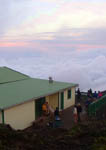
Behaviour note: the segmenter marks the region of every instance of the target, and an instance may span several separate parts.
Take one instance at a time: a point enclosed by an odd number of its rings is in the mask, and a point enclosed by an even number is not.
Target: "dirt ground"
[[[61,115],[61,118],[63,122],[63,127],[66,128],[70,128],[74,125],[73,112],[73,107],[70,107],[64,110],[63,111]]]
[[[73,127],[75,125],[73,115],[73,107],[74,106],[70,107],[64,110],[63,111],[61,115],[61,118],[63,122],[63,127],[69,129]],[[87,116],[84,105],[82,105],[82,109],[81,118],[81,122],[87,121],[86,120]]]
[[[75,125],[73,115],[73,110],[74,106],[70,106],[72,107],[69,107],[66,109],[60,112],[60,116],[62,123],[62,128],[69,129],[73,127]],[[87,115],[85,107],[83,97],[80,101],[76,99],[75,104],[76,102],[76,104],[80,102],[80,103],[82,107],[82,111],[80,115],[81,119],[81,121],[82,123],[87,121]],[[44,126],[51,121],[52,123],[54,120],[54,116],[53,118],[54,115],[54,113],[51,119],[49,116],[44,118],[42,117],[38,119],[39,124],[43,127]]]
[[[0,125],[0,150],[86,150],[106,150],[106,120],[104,121],[88,121],[87,123],[85,108],[83,104],[84,103],[81,103],[83,111],[82,110],[81,117],[81,122],[76,125],[74,125],[73,116],[73,107],[70,107],[65,110],[61,113],[61,117],[63,124],[64,125],[60,128],[52,128],[48,126],[47,127],[47,122],[50,121],[47,117],[43,121],[43,118],[39,119],[38,122],[33,122],[33,123],[29,128],[22,130],[16,130],[12,129],[9,125]]]
[[[75,125],[73,115],[73,107],[75,106],[72,106],[66,109],[61,112],[61,116],[63,123],[63,127],[67,129],[69,129],[73,127]],[[82,107],[82,113],[80,114],[81,120],[82,123],[87,121],[88,119],[88,118],[85,106],[85,99],[87,98],[82,96],[80,100],[79,99],[78,100],[76,96],[75,103],[77,103],[75,104],[80,103]]]

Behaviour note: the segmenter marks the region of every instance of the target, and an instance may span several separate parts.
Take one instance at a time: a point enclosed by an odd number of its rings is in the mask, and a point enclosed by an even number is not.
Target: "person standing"
[[[78,103],[77,108],[78,120],[79,123],[81,120],[80,113],[81,115],[82,109],[81,105],[82,104]]]
[[[48,102],[45,102],[42,106],[42,111],[44,116],[48,115],[49,113],[48,106]]]
[[[93,93],[93,97],[94,101],[97,100],[98,95],[96,91]]]
[[[89,92],[92,99],[92,89],[90,88]]]
[[[78,118],[77,107],[78,106],[74,105],[73,115],[74,119],[74,123],[77,124],[78,120]]]
[[[81,97],[81,93],[79,88],[78,87],[77,94],[77,98],[80,102]]]
[[[101,98],[103,96],[102,93],[103,92],[98,91],[98,98]]]
[[[54,114],[55,120],[60,120],[59,113],[59,109],[60,108],[56,107],[56,111],[55,109]]]

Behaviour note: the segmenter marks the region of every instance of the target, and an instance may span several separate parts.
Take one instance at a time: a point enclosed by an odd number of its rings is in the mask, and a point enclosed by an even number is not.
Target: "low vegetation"
[[[106,121],[89,121],[87,122],[81,123],[77,125],[76,125],[71,129],[67,130],[67,129],[60,128],[56,128],[42,127],[38,125],[40,124],[34,124],[30,127],[24,130],[14,130],[8,125],[0,125],[0,150],[44,150],[86,150],[106,150]]]
[[[70,129],[60,128],[51,128],[38,123],[34,123],[28,128],[24,130],[16,130],[12,129],[9,125],[4,125],[0,124],[0,150],[106,150],[106,120],[97,120],[97,118],[93,118],[92,120],[87,119],[87,121],[82,122],[74,126],[74,127]],[[86,94],[85,96],[82,96],[82,103],[85,103],[86,98]]]

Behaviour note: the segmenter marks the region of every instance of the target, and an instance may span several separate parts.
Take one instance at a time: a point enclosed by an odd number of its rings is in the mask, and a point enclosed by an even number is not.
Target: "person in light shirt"
[[[74,123],[77,123],[78,121],[78,116],[77,107],[78,106],[74,105],[73,115],[74,119]]]

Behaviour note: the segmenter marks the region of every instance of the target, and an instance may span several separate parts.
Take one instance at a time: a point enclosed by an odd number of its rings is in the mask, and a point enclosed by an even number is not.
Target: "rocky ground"
[[[39,126],[38,124],[34,124],[30,127],[25,130],[19,130],[17,131],[12,129],[10,126],[6,125],[0,125],[0,150],[86,150],[106,150],[106,121],[90,121],[82,123],[76,125],[70,129],[58,128],[52,128]]]
[[[60,128],[55,128],[49,127],[41,121],[42,122],[38,122],[34,123],[28,128],[24,130],[16,130],[12,129],[9,125],[0,125],[0,150],[106,150],[106,120],[99,120],[93,119],[92,121],[90,118],[86,120],[85,113],[82,113],[82,121],[76,125],[73,124],[72,111],[71,107],[70,109],[65,110],[62,115],[62,117],[64,125]],[[84,101],[86,97],[83,97],[83,101],[84,103]]]

